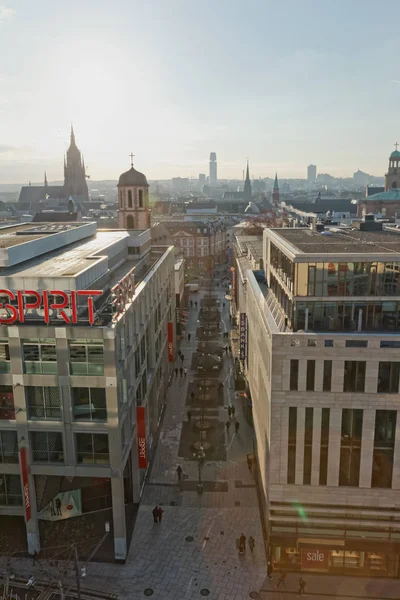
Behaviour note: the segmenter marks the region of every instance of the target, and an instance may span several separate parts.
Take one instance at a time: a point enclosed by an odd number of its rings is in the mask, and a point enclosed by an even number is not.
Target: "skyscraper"
[[[209,174],[209,181],[211,185],[215,185],[217,182],[217,159],[215,151],[210,153]]]
[[[317,166],[312,164],[308,166],[307,171],[307,181],[310,182],[315,181],[317,176]]]

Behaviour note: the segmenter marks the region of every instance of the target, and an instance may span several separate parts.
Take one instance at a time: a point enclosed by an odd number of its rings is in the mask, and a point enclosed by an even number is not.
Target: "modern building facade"
[[[150,231],[96,230],[95,223],[53,224],[34,224],[2,228],[0,238],[0,518],[13,515],[25,520],[29,554],[41,550],[41,523],[110,509],[115,560],[124,561],[127,553],[127,509],[139,500],[153,440],[162,410],[174,346],[175,326],[174,254],[172,246],[152,248]]]
[[[307,229],[265,229],[263,236],[263,261],[267,284],[258,282],[243,249],[237,251],[233,276],[238,322],[246,324],[243,339],[246,354],[243,363],[252,405],[265,525],[270,555],[276,569],[387,577],[400,577],[400,400],[399,391],[400,363],[398,359],[400,344],[400,236],[396,231],[382,230],[376,222],[358,230],[314,231]]]
[[[312,164],[307,167],[307,180],[309,183],[314,182],[316,181],[317,177],[317,166]]]
[[[205,221],[166,221],[162,223],[167,229],[175,246],[181,250],[185,259],[185,264],[187,269],[202,269],[209,270],[218,265],[225,263],[227,259],[227,250],[228,238],[226,225],[218,218],[213,221],[209,220]]]

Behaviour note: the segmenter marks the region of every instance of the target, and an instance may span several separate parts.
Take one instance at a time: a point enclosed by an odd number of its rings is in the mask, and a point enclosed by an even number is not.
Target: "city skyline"
[[[400,92],[397,59],[396,5],[389,23],[384,12],[374,2],[337,3],[334,8],[307,3],[300,5],[292,0],[283,6],[252,0],[245,8],[240,1],[214,3],[204,0],[201,9],[178,0],[168,5],[153,1],[143,4],[119,0],[112,10],[107,3],[88,0],[84,6],[73,0],[68,9],[43,0],[37,7],[24,0],[9,0],[0,7],[0,52],[5,59],[0,66],[0,183],[39,181],[45,169],[50,181],[62,179],[62,157],[68,145],[70,125],[72,121],[92,180],[117,179],[128,165],[130,151],[136,154],[135,165],[152,180],[181,176],[196,177],[207,170],[210,151],[218,155],[218,178],[240,180],[248,155],[252,177],[273,177],[276,170],[281,178],[305,178],[307,164],[317,164],[318,172],[340,177],[350,177],[358,168],[375,176],[384,176],[388,157],[398,136],[391,116]]]

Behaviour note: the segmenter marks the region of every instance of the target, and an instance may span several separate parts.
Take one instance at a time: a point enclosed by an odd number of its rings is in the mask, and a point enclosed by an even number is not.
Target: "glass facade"
[[[104,375],[104,352],[103,343],[98,341],[82,340],[77,340],[69,344],[70,364],[70,371],[71,375]]]
[[[31,339],[23,342],[22,346],[22,350],[24,365],[24,373],[41,374],[57,374],[57,364],[56,345],[54,339]]]

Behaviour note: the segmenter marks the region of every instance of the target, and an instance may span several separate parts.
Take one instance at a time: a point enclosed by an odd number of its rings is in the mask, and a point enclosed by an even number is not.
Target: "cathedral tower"
[[[400,190],[400,151],[397,150],[398,145],[396,142],[395,146],[395,150],[391,154],[389,158],[389,166],[388,171],[385,175],[385,191],[395,188]]]
[[[81,197],[85,200],[89,200],[88,188],[86,180],[85,166],[81,156],[81,153],[76,144],[73,127],[71,126],[70,146],[67,151],[66,158],[64,161],[64,189],[66,196]]]
[[[250,202],[252,198],[252,191],[250,178],[249,173],[249,161],[247,161],[246,180],[245,178],[244,189],[244,198],[245,200]]]
[[[273,189],[272,199],[273,201],[273,205],[276,206],[279,204],[280,194],[279,190],[279,186],[278,181],[277,174],[276,172],[275,179]]]
[[[119,228],[124,229],[133,229],[144,230],[150,228],[150,216],[148,192],[149,188],[145,175],[134,169],[133,164],[133,154],[131,154],[131,169],[121,175],[118,182]]]

